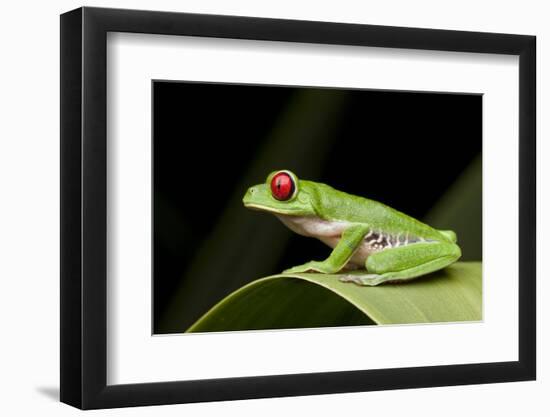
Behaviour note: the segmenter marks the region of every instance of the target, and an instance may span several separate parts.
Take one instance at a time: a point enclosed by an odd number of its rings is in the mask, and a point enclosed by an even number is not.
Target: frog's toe
[[[310,271],[311,269],[309,266],[305,265],[299,265],[301,266],[297,266],[289,268],[283,271],[283,273],[301,273]]]
[[[310,272],[327,273],[319,262],[312,261],[305,264],[293,267],[282,272],[284,273],[299,273]]]
[[[388,280],[384,276],[377,274],[363,274],[359,275],[355,274],[347,274],[339,277],[339,281],[348,283],[349,282],[354,283],[358,285],[365,286],[375,286],[380,284]]]

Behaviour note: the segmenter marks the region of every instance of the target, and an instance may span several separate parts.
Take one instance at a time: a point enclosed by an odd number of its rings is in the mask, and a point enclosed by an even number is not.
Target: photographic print
[[[482,318],[482,95],[441,93],[154,80],[153,85],[153,334],[309,328],[363,325],[383,325],[478,321]]]
[[[153,405],[535,380],[536,376],[536,37],[526,35],[202,14],[81,7],[61,15],[61,178],[60,401],[82,409]]]

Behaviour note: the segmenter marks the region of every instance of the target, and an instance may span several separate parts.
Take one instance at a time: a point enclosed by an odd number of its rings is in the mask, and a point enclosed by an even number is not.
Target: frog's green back
[[[450,241],[456,241],[456,235],[451,231],[441,232],[405,214],[382,203],[362,197],[348,194],[337,190],[325,184],[308,181],[300,180],[300,187],[309,194],[313,201],[317,213],[322,219],[352,222],[367,224],[374,229],[394,234],[402,233],[405,231],[419,238]]]

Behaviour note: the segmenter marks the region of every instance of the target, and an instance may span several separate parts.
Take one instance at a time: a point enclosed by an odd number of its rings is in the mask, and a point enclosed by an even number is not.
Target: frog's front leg
[[[340,280],[344,282],[352,282],[360,285],[369,286],[373,286],[390,281],[400,281],[409,280],[441,269],[449,265],[459,259],[461,255],[461,251],[458,245],[453,243],[439,242],[432,242],[428,243],[415,243],[408,246],[399,247],[391,249],[387,249],[369,256],[366,262],[367,274],[351,274],[342,276]]]
[[[360,246],[365,236],[369,230],[368,226],[360,224],[356,224],[351,226],[344,231],[338,243],[334,248],[329,257],[323,261],[311,261],[301,265],[285,270],[284,273],[295,273],[312,271],[330,274],[335,273],[342,270],[354,253]]]

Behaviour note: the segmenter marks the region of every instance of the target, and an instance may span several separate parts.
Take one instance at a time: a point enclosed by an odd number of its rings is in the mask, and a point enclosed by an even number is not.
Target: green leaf
[[[393,324],[480,321],[482,317],[482,297],[481,262],[458,262],[445,269],[406,283],[381,285],[374,287],[363,287],[353,284],[340,282],[337,275],[306,273],[276,275],[256,280],[242,287],[219,302],[189,328],[186,332],[199,332],[301,328],[382,324]]]

